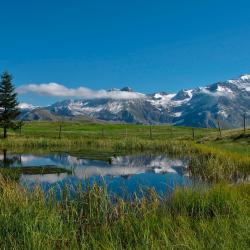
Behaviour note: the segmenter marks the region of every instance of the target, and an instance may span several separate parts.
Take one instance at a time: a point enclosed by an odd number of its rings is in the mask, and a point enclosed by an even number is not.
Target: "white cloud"
[[[95,91],[85,87],[72,88],[68,88],[63,85],[56,83],[46,83],[42,84],[31,84],[20,86],[17,90],[18,94],[32,93],[49,96],[64,97],[72,97],[88,99],[106,98],[119,99],[130,99],[141,98],[145,97],[145,95],[137,92],[129,92],[117,90],[109,91],[103,90],[99,90]]]

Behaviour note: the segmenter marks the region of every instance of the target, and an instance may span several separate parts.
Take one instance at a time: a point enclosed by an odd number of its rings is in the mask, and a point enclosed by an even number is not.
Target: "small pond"
[[[149,188],[154,188],[158,194],[163,194],[172,192],[176,186],[189,186],[194,185],[194,182],[187,172],[187,160],[181,159],[172,159],[165,155],[153,155],[147,154],[119,156],[114,156],[104,159],[91,159],[83,155],[81,156],[67,153],[33,154],[11,154],[4,152],[0,157],[0,163],[2,168],[21,168],[19,183],[30,188],[39,185],[46,191],[51,188],[59,190],[66,185],[74,187],[80,183],[83,185],[92,184],[95,182],[100,184],[104,182],[107,186],[109,192],[120,195],[129,194],[136,192],[138,193]],[[38,170],[43,168],[43,172]]]

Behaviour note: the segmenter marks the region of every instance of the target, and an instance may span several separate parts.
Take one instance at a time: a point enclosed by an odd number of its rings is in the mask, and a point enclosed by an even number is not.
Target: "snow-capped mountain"
[[[238,127],[242,126],[243,120],[242,118],[243,114],[250,115],[250,75],[243,75],[237,79],[220,82],[204,87],[200,87],[188,90],[182,90],[177,93],[173,94],[165,92],[161,92],[152,94],[143,94],[134,92],[138,98],[119,99],[109,98],[89,99],[67,100],[61,101],[42,109],[50,114],[71,119],[82,117],[82,116],[100,120],[134,123],[152,124],[169,123],[179,125],[202,127],[216,127],[218,119],[224,127]],[[115,89],[108,90],[117,92],[122,91],[133,92],[131,88],[126,87],[120,90]],[[29,117],[29,112],[33,112],[37,110],[27,111],[27,108],[22,117]]]

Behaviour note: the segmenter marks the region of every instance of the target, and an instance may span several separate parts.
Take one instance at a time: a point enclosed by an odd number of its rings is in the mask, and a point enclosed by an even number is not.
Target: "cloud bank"
[[[103,90],[99,90],[95,91],[85,87],[71,88],[67,88],[66,86],[56,83],[45,83],[43,84],[31,84],[20,86],[20,87],[16,89],[18,94],[33,93],[40,95],[52,96],[59,97],[81,98],[88,99],[108,98],[115,99],[136,99],[145,97],[145,95],[137,92],[131,92],[116,90],[109,91]]]

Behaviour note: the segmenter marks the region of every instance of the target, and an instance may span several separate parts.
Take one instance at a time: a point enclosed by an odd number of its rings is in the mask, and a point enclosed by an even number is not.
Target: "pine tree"
[[[0,88],[0,127],[2,127],[4,132],[4,138],[8,137],[7,136],[7,129],[16,127],[16,123],[15,119],[20,113],[19,109],[17,108],[18,104],[17,99],[17,94],[15,93],[15,89],[12,83],[12,77],[8,72],[4,72],[1,77]]]

